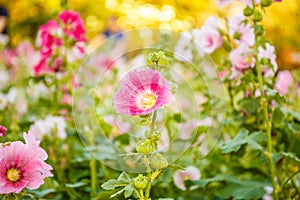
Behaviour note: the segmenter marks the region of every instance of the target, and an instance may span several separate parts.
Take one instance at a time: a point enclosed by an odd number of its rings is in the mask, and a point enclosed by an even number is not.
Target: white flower
[[[66,138],[67,135],[65,130],[66,126],[66,123],[63,117],[55,116],[48,116],[43,120],[38,120],[33,124],[30,126],[30,130],[28,130],[34,134],[36,138],[40,140],[45,135],[56,136],[60,138]]]

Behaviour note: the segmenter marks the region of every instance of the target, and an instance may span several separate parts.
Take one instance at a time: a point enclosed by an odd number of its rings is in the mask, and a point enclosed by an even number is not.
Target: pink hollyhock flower
[[[85,34],[84,23],[82,19],[80,17],[79,13],[70,10],[68,11],[63,11],[59,14],[58,18],[63,22],[64,26],[64,28],[63,29],[67,36],[69,36],[73,38],[77,41],[81,41],[85,42],[86,41]]]
[[[145,115],[159,108],[168,103],[173,99],[173,95],[171,91],[171,87],[168,81],[158,72],[154,70],[150,69],[146,69],[142,70],[134,70],[130,72],[124,77],[120,83],[121,87],[118,92],[114,96],[114,107],[118,113],[130,115]]]
[[[244,19],[245,21],[245,16],[232,16],[234,17],[230,18],[228,23],[229,25],[229,35],[232,37],[234,37],[234,41],[238,44],[244,43],[250,46],[254,45],[255,41],[254,27],[253,29],[249,23],[246,23],[245,25]]]
[[[62,105],[63,104],[71,105],[72,103],[72,96],[70,94],[66,93],[63,95],[63,97],[61,101]]]
[[[0,125],[0,136],[5,136],[7,131],[7,128],[3,126]]]
[[[235,70],[239,72],[242,72],[250,67],[254,67],[254,59],[252,54],[248,46],[242,44],[232,51],[230,52],[229,57],[232,64],[233,70]]]
[[[275,83],[275,90],[277,90],[281,95],[285,95],[288,91],[289,87],[291,86],[293,82],[293,77],[289,70],[283,70],[285,71],[280,71],[277,76],[277,79]]]
[[[251,0],[240,0],[245,3],[245,5],[250,7],[253,8],[253,1]],[[256,5],[260,4],[261,0],[254,0],[255,5]]]
[[[47,154],[39,145],[39,141],[35,140],[34,136],[28,132],[28,134],[24,133],[26,144],[19,141],[13,142],[11,144],[0,149],[0,194],[18,193],[22,191],[25,187],[29,189],[36,189],[40,187],[44,182],[44,178],[53,176],[51,173],[52,167],[44,162],[47,158]]]
[[[208,18],[200,30],[193,30],[194,42],[202,48],[203,48],[206,53],[210,53],[214,52],[217,48],[221,47],[223,43],[223,39],[218,30],[219,26],[217,18],[215,16],[211,16],[213,17]]]
[[[264,76],[266,76],[273,77],[278,68],[276,60],[276,57],[275,50],[274,46],[273,46],[268,43],[267,42],[265,50],[264,48],[260,46],[258,50],[258,56],[259,60],[265,59],[269,59],[271,64],[273,65],[273,69],[271,69],[267,66],[263,66],[263,70]]]
[[[187,170],[179,170],[174,173],[173,178],[174,184],[180,189],[185,191],[186,189],[185,183],[183,183],[187,180],[199,180],[201,176],[200,172],[197,167],[192,166],[190,166],[185,169]]]
[[[219,6],[221,7],[226,5],[230,3],[231,3],[232,0],[219,0]]]

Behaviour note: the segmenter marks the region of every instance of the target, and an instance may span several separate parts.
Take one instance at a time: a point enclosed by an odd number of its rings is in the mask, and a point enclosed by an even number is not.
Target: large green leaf
[[[237,136],[233,139],[229,141],[222,144],[220,148],[221,148],[222,153],[227,153],[236,152],[240,149],[242,145],[246,144],[250,145],[253,149],[262,150],[263,150],[263,147],[258,143],[263,141],[267,138],[266,137],[262,132],[254,132],[250,134],[249,135],[249,131],[245,129],[242,129]]]

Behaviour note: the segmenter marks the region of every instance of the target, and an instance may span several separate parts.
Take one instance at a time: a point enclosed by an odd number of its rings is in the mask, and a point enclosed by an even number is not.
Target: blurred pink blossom
[[[217,19],[214,15],[206,20],[204,24],[201,28],[200,30],[193,30],[194,41],[196,46],[200,46],[206,53],[210,53],[214,52],[217,48],[221,47],[223,43],[223,39],[221,35],[218,30],[219,28],[219,24]]]
[[[5,136],[7,131],[7,128],[3,126],[0,125],[0,137]]]
[[[245,16],[233,16],[233,17],[229,19],[229,35],[232,37],[234,37],[234,41],[238,44],[244,43],[245,44],[249,46],[250,46],[254,45],[255,41],[255,37],[254,30],[249,23],[245,23],[244,20],[245,20]],[[236,36],[237,35],[239,36]]]
[[[243,44],[237,47],[237,48],[230,52],[229,57],[232,64],[232,69],[233,67],[235,71],[242,72],[247,69],[251,67],[254,67],[254,58],[251,51],[247,45]]]
[[[264,48],[260,46],[258,50],[258,56],[259,60],[265,59],[269,59],[271,64],[273,65],[273,69],[271,69],[267,66],[263,66],[263,72],[264,76],[271,77],[273,77],[278,68],[277,64],[276,59],[275,49],[274,46],[273,46],[268,43],[266,44],[266,48]]]
[[[287,94],[289,87],[292,85],[293,81],[293,77],[289,70],[283,70],[285,71],[280,71],[277,76],[277,79],[275,83],[275,90],[276,90],[282,95],[283,95]]]
[[[82,19],[80,17],[79,13],[75,12],[71,10],[67,10],[69,11],[63,11],[59,14],[58,19],[63,22],[63,29],[67,36],[74,38],[77,42],[86,42],[85,34],[84,23]]]
[[[174,173],[173,178],[174,184],[180,189],[185,191],[186,189],[185,183],[183,183],[187,180],[199,180],[201,176],[199,169],[193,166],[190,166],[185,169],[187,170],[179,170]]]

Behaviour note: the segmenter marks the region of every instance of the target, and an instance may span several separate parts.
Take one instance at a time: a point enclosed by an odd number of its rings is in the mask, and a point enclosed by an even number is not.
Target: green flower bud
[[[271,5],[272,1],[270,0],[262,0],[261,3],[262,8],[263,7],[267,7]]]
[[[255,34],[259,36],[263,35],[265,31],[263,26],[259,25],[255,25],[257,26],[254,26]]]
[[[141,174],[139,174],[139,176],[135,178],[134,177],[133,183],[134,181],[134,187],[138,189],[144,190],[147,186],[148,182],[147,177],[146,177]]]
[[[149,154],[153,152],[154,148],[154,147],[150,139],[144,139],[146,140],[142,140],[137,143],[137,145],[136,149],[138,153]]]
[[[165,67],[169,65],[169,60],[165,55],[163,51],[158,51],[160,52],[155,52],[148,54],[148,55],[146,59],[146,64],[150,67],[155,67],[157,65],[163,67]]]
[[[156,169],[160,169],[165,168],[168,166],[168,162],[162,155],[158,153],[159,154],[156,154],[150,157],[150,161],[152,168]]]
[[[238,32],[235,32],[233,37],[235,37],[233,38],[239,40],[241,38],[242,34]]]
[[[244,9],[244,11],[243,12],[245,16],[251,16],[253,13],[253,9],[248,6]]]
[[[253,18],[254,21],[258,22],[262,20],[263,18],[263,17],[262,13],[256,10],[255,10]]]

